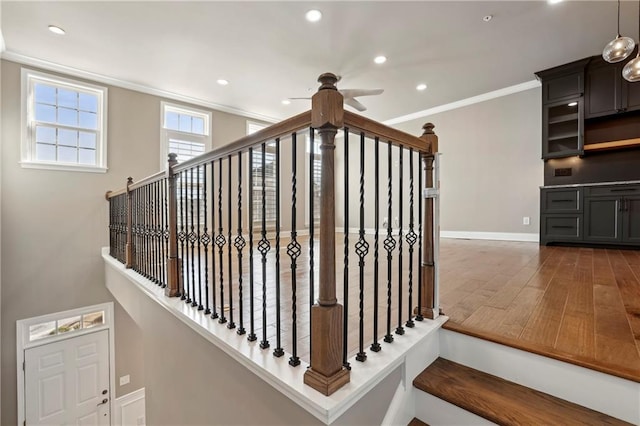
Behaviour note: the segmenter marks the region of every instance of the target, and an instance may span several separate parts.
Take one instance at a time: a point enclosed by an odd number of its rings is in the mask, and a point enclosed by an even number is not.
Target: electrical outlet
[[[119,385],[122,386],[127,384],[130,383],[130,375],[124,375],[126,376],[121,376],[119,379]]]
[[[523,225],[530,225],[530,217],[523,217]]]

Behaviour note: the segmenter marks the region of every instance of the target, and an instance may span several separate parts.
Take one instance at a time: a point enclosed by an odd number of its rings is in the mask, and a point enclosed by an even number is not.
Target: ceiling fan
[[[339,92],[343,95],[344,99],[344,103],[361,112],[367,109],[362,103],[354,98],[365,96],[379,95],[383,93],[385,89],[339,89]],[[310,100],[310,97],[291,97],[290,100]],[[338,81],[342,78],[338,75]]]

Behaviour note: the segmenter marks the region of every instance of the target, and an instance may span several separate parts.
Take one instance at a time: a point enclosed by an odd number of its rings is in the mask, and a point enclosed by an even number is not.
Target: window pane
[[[58,153],[58,161],[62,162],[73,163],[78,163],[77,156],[77,149],[69,147],[59,146],[57,151]]]
[[[56,133],[55,128],[39,126],[36,126],[36,142],[41,142],[55,144],[56,138]]]
[[[91,165],[95,165],[96,163],[96,151],[91,149],[79,149],[78,153],[79,155],[78,162],[81,164]]]
[[[81,316],[76,316],[59,320],[58,319],[58,324],[57,331],[58,329],[58,334],[74,330],[80,329],[81,325]]]
[[[191,116],[190,116],[179,114],[179,130],[182,131],[187,132],[191,132]]]
[[[35,117],[37,121],[49,122],[56,123],[56,107],[37,103],[35,106]]]
[[[44,103],[48,104],[55,105],[56,92],[54,87],[41,84],[35,84],[35,102],[40,103]]]
[[[98,102],[98,98],[96,95],[92,95],[84,93],[79,93],[79,109],[84,111],[93,112],[97,112]]]
[[[58,144],[61,145],[76,147],[78,142],[78,132],[76,131],[64,129],[59,129],[58,134]]]
[[[204,119],[199,117],[193,117],[192,122],[192,132],[198,134],[204,135],[205,134],[204,127]]]
[[[58,108],[58,123],[61,124],[71,126],[78,126],[78,113],[76,110],[64,108]]]
[[[52,335],[56,335],[56,323],[57,322],[53,321],[48,322],[30,326],[29,329],[30,341],[43,338]]]
[[[56,161],[56,145],[47,145],[38,143],[36,146],[36,160],[41,161]]]
[[[83,148],[87,148],[96,149],[96,134],[92,133],[83,132],[79,132],[79,146]]]
[[[168,111],[165,114],[165,128],[172,130],[178,130],[179,128],[179,121],[178,114],[174,112]]]
[[[89,328],[97,325],[101,325],[104,324],[104,314],[105,313],[102,311],[97,312],[83,315],[83,328]]]
[[[58,102],[58,106],[61,106],[76,109],[78,108],[78,93],[74,91],[68,90],[66,89],[58,88],[58,96],[57,98]]]
[[[81,111],[80,113],[79,111],[80,123],[80,127],[84,128],[93,129],[97,129],[97,114],[95,113],[89,112],[85,112]]]

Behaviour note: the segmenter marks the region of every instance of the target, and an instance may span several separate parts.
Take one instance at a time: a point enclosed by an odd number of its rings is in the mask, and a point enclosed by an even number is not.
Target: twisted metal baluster
[[[402,289],[403,261],[403,228],[402,230],[403,222],[403,193],[404,189],[403,184],[403,147],[401,144],[399,147],[399,199],[398,210],[399,217],[398,250],[398,326],[395,331],[396,334],[403,335],[405,331],[402,325],[402,312],[403,308],[402,299],[403,298]]]
[[[270,345],[267,339],[267,309],[266,299],[267,295],[266,280],[266,258],[267,254],[270,250],[270,244],[266,236],[266,180],[265,182],[266,174],[266,143],[263,142],[261,146],[262,147],[261,170],[261,183],[262,187],[261,191],[262,199],[262,206],[261,239],[258,244],[258,250],[260,251],[262,258],[262,340],[259,346],[263,349],[267,349]]]
[[[292,180],[291,178],[292,190],[291,229],[291,239],[287,247],[287,253],[291,260],[292,317],[292,355],[289,360],[289,364],[294,367],[300,365],[300,360],[297,354],[297,300],[296,275],[297,259],[301,253],[301,247],[297,240],[296,221],[297,185],[297,134],[293,132],[292,137]]]
[[[255,333],[254,306],[254,276],[253,253],[253,223],[254,219],[253,202],[253,148],[249,148],[248,154],[249,158],[249,173],[248,178],[249,198],[248,196],[249,203],[248,207],[249,213],[248,227],[249,241],[249,272],[250,308],[250,332],[247,338],[250,341],[256,341],[257,337]]]
[[[234,310],[233,303],[233,290],[232,247],[232,207],[231,196],[232,184],[232,155],[229,153],[228,160],[228,180],[227,203],[228,225],[228,276],[229,290],[228,294],[229,300],[229,322],[227,326],[229,329],[233,329],[237,326],[234,321],[233,310]],[[238,221],[242,218],[238,217]]]
[[[242,150],[238,154],[238,188],[237,211],[237,220],[238,226],[237,231],[237,235],[234,241],[234,245],[237,251],[238,261],[238,273],[239,295],[239,327],[236,334],[242,335],[246,333],[244,326],[243,315],[243,287],[242,264],[243,256],[242,252],[246,244],[244,237],[242,235]]]
[[[198,305],[196,298],[195,283],[195,244],[198,240],[198,236],[195,231],[194,222],[194,188],[193,168],[189,169],[190,175],[190,198],[189,202],[190,206],[190,232],[188,236],[189,241],[191,244],[191,293],[192,301],[191,306],[194,307]]]
[[[365,238],[364,196],[365,190],[364,184],[365,166],[365,134],[361,131],[360,138],[360,186],[359,197],[360,207],[359,212],[360,216],[359,233],[359,239],[355,246],[356,252],[359,258],[359,351],[356,356],[357,361],[363,362],[367,359],[367,355],[364,349],[364,271],[365,263],[364,259],[369,250],[369,245]]]
[[[210,163],[211,175],[211,191],[212,195],[211,218],[212,233],[211,260],[212,269],[211,273],[212,279],[212,288],[211,292],[212,296],[212,311],[211,318],[216,319],[220,317],[217,311],[216,288],[216,267],[215,250],[214,246],[215,242],[215,198],[214,194],[215,188],[215,162],[213,159]],[[223,314],[223,309],[220,314]]]
[[[200,254],[200,245],[203,244],[202,236],[200,231],[201,227],[200,219],[201,213],[200,199],[201,173],[200,165],[198,165],[196,169],[197,179],[198,180],[196,188],[197,212],[197,231],[198,253],[198,299],[198,311],[204,310],[204,307],[202,303],[202,257]],[[206,262],[205,265],[206,268]]]
[[[409,205],[409,231],[406,236],[406,240],[409,245],[409,261],[408,284],[408,319],[405,325],[410,328],[415,326],[413,319],[413,261],[414,245],[417,240],[417,236],[414,230],[414,153],[412,147],[409,150],[409,185],[410,189],[409,196],[410,200]]]
[[[418,256],[419,262],[422,262],[422,221],[423,199],[421,192],[423,187],[423,174],[420,169],[421,167],[421,159],[419,154],[418,156],[418,229]],[[417,311],[415,319],[422,322],[424,318],[422,314],[422,281],[423,279],[421,271],[418,274],[418,300]]]
[[[184,191],[182,190],[185,186],[184,179],[186,172],[182,172],[179,176],[179,181],[178,192],[183,194],[180,200],[180,230],[178,233],[178,238],[180,242],[180,260],[181,264],[179,274],[180,274],[179,278],[180,286],[181,300],[183,300],[187,303],[186,301],[188,297],[187,292],[188,291],[184,284],[184,276],[186,260],[185,257],[185,243],[186,239],[185,224],[185,207],[184,209],[185,202]]]
[[[228,322],[224,314],[224,278],[223,255],[223,250],[226,240],[223,234],[222,200],[222,159],[220,159],[218,169],[218,217],[219,223],[218,234],[215,241],[218,248],[219,259],[220,301],[220,316],[218,322],[222,324]]]
[[[203,225],[203,232],[200,239],[204,247],[204,277],[205,299],[205,315],[211,314],[211,311],[209,301],[209,267],[208,246],[211,242],[211,237],[208,231],[208,202],[207,195],[208,191],[207,178],[207,166],[205,163],[203,166]]]
[[[373,341],[370,347],[371,351],[378,352],[381,350],[381,346],[378,341],[379,292],[379,208],[379,179],[377,178],[379,175],[379,138],[375,136],[374,157],[374,170],[376,178],[374,180],[374,220],[375,224],[374,247],[374,295],[373,330]]]
[[[275,144],[275,179],[276,183],[275,202],[276,217],[275,230],[275,255],[276,303],[276,348],[274,349],[273,356],[280,357],[284,355],[284,349],[282,348],[281,335],[281,312],[280,299],[281,295],[280,282],[280,139],[276,137]]]
[[[384,338],[385,342],[389,343],[393,342],[393,337],[391,333],[391,315],[392,295],[391,291],[392,281],[392,252],[396,246],[396,242],[392,234],[392,161],[392,146],[390,140],[388,143],[388,181],[387,204],[388,209],[387,224],[387,235],[384,241],[384,246],[387,253],[387,316],[386,320],[387,324],[387,333]]]
[[[349,278],[348,274],[349,268],[349,240],[348,236],[349,230],[349,130],[346,126],[344,129],[344,154],[345,158],[344,163],[344,213],[344,257],[343,261],[344,265],[343,274],[343,366],[350,370],[351,368],[350,364],[347,360],[348,348],[348,325],[349,287]]]

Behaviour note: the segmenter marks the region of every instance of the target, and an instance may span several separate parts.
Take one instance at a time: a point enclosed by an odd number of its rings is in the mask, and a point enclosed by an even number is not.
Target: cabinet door
[[[620,197],[598,197],[590,198],[585,198],[584,236],[584,240],[588,242],[608,242],[615,243],[621,240],[622,223],[620,219],[622,215],[622,206]]]
[[[614,114],[618,112],[621,108],[620,90],[622,77],[621,76],[621,68],[611,64],[604,63],[604,64],[588,68],[586,76],[586,87],[585,91],[586,97],[585,114],[585,118],[590,118]]]
[[[542,153],[543,159],[565,157],[583,154],[583,123],[584,105],[583,98],[581,97],[543,106],[543,140]]]
[[[566,214],[543,214],[541,217],[540,242],[545,245],[554,242],[576,242],[582,240],[582,222],[583,214],[570,215]]]
[[[631,83],[626,81],[622,78],[622,105],[625,112],[632,111],[640,110],[640,84],[636,83]]]
[[[583,82],[584,72],[580,71],[552,78],[546,79],[543,82],[543,103],[555,102],[564,99],[570,99],[578,97],[583,94],[584,86]]]
[[[623,221],[622,240],[627,243],[640,244],[640,195],[638,196],[624,197],[623,201]]]

